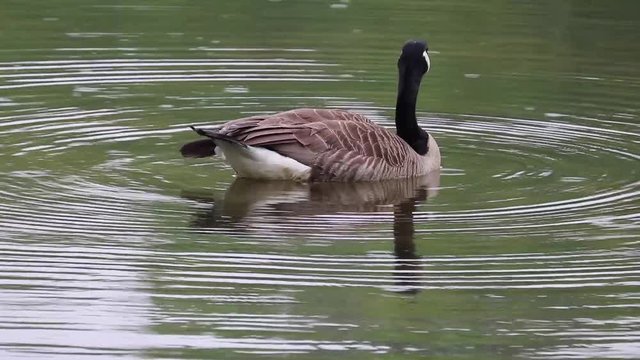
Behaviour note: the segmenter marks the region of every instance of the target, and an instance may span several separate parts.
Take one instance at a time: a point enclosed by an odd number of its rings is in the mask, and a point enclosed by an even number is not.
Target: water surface
[[[0,357],[5,358],[248,358],[487,358],[637,358],[640,353],[640,265],[639,85],[636,2],[448,2],[242,1],[217,4],[176,2],[8,1],[0,14],[4,28],[0,35],[0,215]],[[197,137],[187,126],[221,123],[233,118],[303,107],[327,107],[357,111],[392,128],[397,54],[403,42],[412,36],[429,39],[433,68],[424,81],[419,100],[419,123],[438,139],[443,156],[443,171],[425,178],[370,184],[306,184],[236,180],[231,169],[218,159],[183,160],[177,151],[180,145]]]

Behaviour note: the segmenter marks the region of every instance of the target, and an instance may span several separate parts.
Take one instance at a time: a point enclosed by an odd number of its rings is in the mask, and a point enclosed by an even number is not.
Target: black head
[[[426,41],[409,40],[404,44],[398,63],[398,68],[409,68],[417,70],[422,74],[428,72],[431,66],[430,59],[428,53],[428,46]]]

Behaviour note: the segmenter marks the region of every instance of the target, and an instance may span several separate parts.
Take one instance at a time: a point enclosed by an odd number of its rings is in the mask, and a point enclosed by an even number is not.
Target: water
[[[5,2],[0,20],[0,159],[0,358],[251,358],[370,358],[393,359],[438,358],[636,358],[640,356],[639,176],[640,136],[637,2],[421,2],[408,0],[392,2],[313,1],[304,3],[239,1],[226,3],[55,1]],[[420,123],[437,138],[443,152],[443,170],[426,178],[373,184],[304,184],[234,180],[232,170],[219,160],[183,160],[177,151],[180,145],[195,138],[188,125],[220,123],[238,117],[302,107],[328,107],[359,111],[386,126],[391,126],[395,96],[395,61],[403,41],[413,36],[429,39],[433,69],[424,80],[418,106]]]

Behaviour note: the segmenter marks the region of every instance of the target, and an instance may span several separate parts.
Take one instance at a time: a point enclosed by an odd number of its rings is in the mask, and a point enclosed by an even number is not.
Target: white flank
[[[218,148],[229,164],[236,172],[239,177],[270,180],[287,180],[304,181],[308,180],[310,176],[311,168],[291,158],[283,156],[273,151],[264,148],[249,146],[245,147],[235,144],[223,141],[215,141]]]

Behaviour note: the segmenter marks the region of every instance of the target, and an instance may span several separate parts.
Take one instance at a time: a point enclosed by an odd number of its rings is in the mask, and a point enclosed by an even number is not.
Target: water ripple
[[[0,79],[4,79],[4,85],[0,85],[0,89],[11,89],[50,86],[101,84],[130,84],[164,82],[170,82],[259,81],[343,81],[353,76],[346,74],[335,75],[324,73],[326,68],[338,66],[336,64],[324,63],[309,59],[290,59],[282,58],[258,60],[249,60],[238,58],[227,58],[218,60],[192,59],[117,59],[81,60],[58,60],[15,62],[0,62]],[[54,70],[49,72],[44,70]]]
[[[298,315],[299,305],[321,297],[334,312],[346,299],[336,295],[346,288],[355,298],[377,291],[403,302],[407,294],[478,294],[496,308],[509,305],[501,299],[522,294],[545,294],[525,300],[535,309],[563,313],[569,309],[585,315],[579,319],[539,322],[527,312],[489,329],[484,336],[550,337],[559,345],[524,353],[531,358],[582,357],[585,349],[565,345],[587,343],[600,355],[624,356],[634,352],[638,333],[620,329],[637,329],[636,317],[612,319],[618,323],[598,323],[596,311],[612,307],[629,314],[637,309],[639,273],[636,231],[640,226],[638,169],[640,137],[634,114],[619,112],[614,116],[598,118],[548,113],[546,121],[470,114],[419,114],[421,124],[438,139],[444,155],[442,172],[425,178],[368,184],[305,184],[233,180],[231,169],[217,158],[189,162],[179,158],[178,146],[194,137],[188,125],[222,122],[230,117],[272,112],[293,104],[355,110],[390,128],[393,109],[345,96],[300,93],[280,96],[256,96],[247,85],[256,82],[365,82],[336,63],[306,59],[313,49],[243,49],[202,47],[189,50],[231,55],[222,59],[121,59],[0,62],[0,89],[14,89],[18,95],[0,99],[0,153],[5,160],[0,177],[0,279],[0,321],[3,325],[3,344],[12,344],[13,354],[47,351],[47,356],[94,355],[120,356],[140,351],[141,356],[153,356],[149,349],[187,347],[197,350],[231,350],[245,354],[303,354],[319,350],[336,351],[356,350],[376,354],[394,353],[396,343],[385,339],[345,340],[347,331],[372,333],[373,325],[323,313]],[[167,92],[158,104],[119,101],[132,95],[129,86],[142,84],[159,86],[176,82],[221,83],[218,94]],[[605,289],[616,298],[590,297],[587,302],[545,301],[548,294],[578,290],[600,293]],[[81,100],[72,106],[47,104],[27,94],[36,89]],[[470,330],[465,326],[445,326],[436,330],[457,336]],[[415,326],[409,332],[419,336],[434,329]],[[233,55],[245,51],[253,53],[251,61]],[[69,93],[46,89],[69,84]],[[163,325],[181,329],[174,334],[163,333]],[[425,353],[425,349],[406,347],[401,351]],[[97,32],[69,36],[105,36]],[[457,236],[474,236],[461,244]],[[84,338],[80,348],[73,337]]]
[[[640,197],[640,185],[633,171],[621,174],[615,188],[597,187],[598,179],[610,176],[625,164],[632,168],[638,158],[638,133],[590,126],[559,123],[545,123],[523,119],[483,118],[477,116],[457,115],[452,118],[431,116],[422,119],[441,142],[445,151],[443,178],[446,192],[433,200],[434,205],[419,205],[412,215],[417,223],[428,224],[428,233],[471,231],[529,231],[541,228],[553,231],[581,224],[609,228],[634,228],[638,226],[637,202]],[[65,162],[59,166],[78,169],[78,175],[52,179],[53,171],[35,173],[16,170],[6,174],[5,189],[19,189],[24,180],[29,182],[32,189],[43,194],[56,194],[57,200],[42,201],[46,196],[17,199],[15,191],[4,191],[3,222],[7,227],[37,229],[55,224],[57,218],[73,227],[74,217],[83,228],[88,218],[61,211],[65,208],[82,207],[99,199],[96,212],[136,207],[146,209],[155,201],[179,204],[189,203],[189,199],[153,192],[145,183],[132,190],[133,176],[155,177],[162,174],[139,170],[139,163],[166,164],[175,160],[151,154],[133,156],[127,152],[110,151],[110,159],[83,169],[84,165]],[[36,162],[54,162],[91,145],[114,142],[146,142],[152,139],[171,140],[177,133],[186,132],[188,124],[176,124],[169,127],[136,127],[140,109],[102,109],[85,111],[73,108],[39,109],[30,114],[24,112],[13,116],[4,116],[0,125],[4,130],[2,136],[11,136],[15,143],[5,145],[4,152],[13,156],[38,156]],[[266,230],[284,235],[301,234],[312,228],[322,229],[333,223],[329,235],[345,236],[351,232],[348,228],[354,224],[389,223],[391,208],[375,205],[376,210],[362,213],[363,207],[341,208],[331,203],[314,212],[306,201],[310,190],[304,186],[291,185],[281,189],[264,189],[261,197],[245,200],[246,212],[239,221],[248,232],[262,233]],[[466,174],[464,165],[450,162],[452,157],[466,161],[486,161],[488,166],[483,174]],[[461,190],[471,195],[465,205],[452,210],[440,200]],[[113,169],[119,172],[120,184],[102,184],[93,178],[102,172],[107,176]],[[121,226],[123,231],[133,230],[135,222],[153,216],[140,213],[136,221],[112,222],[113,227]],[[487,194],[480,191],[484,187],[494,187],[502,183],[509,191]],[[94,221],[95,231],[105,230],[110,221]],[[220,227],[204,226],[200,230],[218,232]],[[239,201],[240,190],[226,194]],[[48,220],[46,225],[31,223],[32,219]],[[30,135],[24,141],[14,140],[25,132]],[[362,112],[375,113],[384,110],[370,108]],[[228,169],[223,163],[217,163],[220,169]],[[57,215],[42,214],[53,210]],[[153,230],[140,224],[139,229]],[[291,201],[281,201],[285,194]],[[478,138],[482,138],[482,147],[478,146]],[[287,225],[273,227],[274,222]],[[379,236],[388,236],[384,229]],[[198,172],[196,167],[186,171]],[[112,194],[123,194],[115,199]]]

